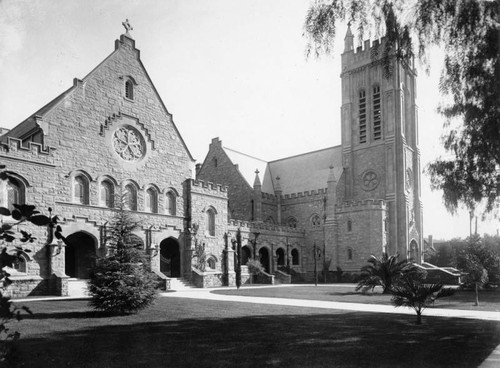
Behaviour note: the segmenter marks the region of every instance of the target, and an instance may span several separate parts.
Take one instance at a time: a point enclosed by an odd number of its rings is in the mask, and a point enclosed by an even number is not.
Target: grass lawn
[[[92,311],[85,301],[43,301],[24,303],[36,314],[10,326],[23,334],[17,345],[23,367],[205,367],[445,367],[477,367],[500,342],[500,323],[488,321],[424,317],[422,326],[415,325],[415,316],[353,312],[268,305],[161,297],[153,307],[134,315],[109,317]]]
[[[219,294],[249,296],[284,298],[343,302],[369,304],[380,304],[391,305],[391,295],[381,293],[381,289],[377,289],[373,292],[362,293],[354,291],[354,287],[340,286],[334,285],[318,285],[317,287],[300,285],[291,287],[258,288],[252,287],[244,287],[238,290],[218,290],[213,292]],[[487,311],[496,311],[500,312],[500,291],[480,291],[479,296],[479,306],[474,306],[475,299],[475,295],[473,291],[463,290],[457,290],[453,296],[439,299],[435,302],[434,307],[439,308],[461,309]]]

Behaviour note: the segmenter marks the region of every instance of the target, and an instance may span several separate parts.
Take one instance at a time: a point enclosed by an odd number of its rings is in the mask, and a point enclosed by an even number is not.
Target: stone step
[[[87,284],[88,280],[84,279],[75,279],[72,278],[68,279],[68,296],[75,297],[87,297],[89,296],[88,292],[88,288]]]
[[[183,278],[169,278],[170,282],[170,289],[168,290],[182,290],[193,289],[196,287],[193,285],[187,280]]]

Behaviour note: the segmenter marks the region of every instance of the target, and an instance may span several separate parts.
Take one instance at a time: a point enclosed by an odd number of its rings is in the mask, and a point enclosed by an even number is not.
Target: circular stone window
[[[145,144],[141,134],[135,129],[129,126],[122,126],[115,131],[113,135],[113,147],[116,153],[124,160],[130,162],[135,162],[140,160],[145,154]]]
[[[361,183],[363,190],[368,191],[374,190],[378,185],[379,183],[379,178],[376,172],[370,170],[370,171],[365,172],[362,176]]]

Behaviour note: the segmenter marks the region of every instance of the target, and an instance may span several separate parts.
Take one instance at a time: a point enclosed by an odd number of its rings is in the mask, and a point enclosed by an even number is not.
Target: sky
[[[12,128],[72,85],[73,77],[81,79],[114,50],[114,41],[125,31],[121,23],[128,18],[133,28],[131,33],[141,54],[141,59],[191,153],[198,163],[203,161],[212,138],[219,137],[225,146],[268,161],[334,146],[340,144],[340,57],[346,26],[339,27],[333,55],[318,59],[305,57],[306,39],[303,35],[303,24],[310,0],[105,0],[0,0],[0,127]],[[419,109],[421,168],[445,153],[441,143],[444,119],[436,112],[441,97],[437,90],[443,54],[435,48],[431,55],[430,74],[425,74],[423,66],[418,69],[417,102]],[[424,238],[431,234],[435,240],[469,236],[469,213],[461,209],[454,217],[445,210],[440,191],[431,191],[429,177],[422,173],[422,198],[424,209]],[[478,219],[478,233],[496,233],[500,226],[495,219]]]

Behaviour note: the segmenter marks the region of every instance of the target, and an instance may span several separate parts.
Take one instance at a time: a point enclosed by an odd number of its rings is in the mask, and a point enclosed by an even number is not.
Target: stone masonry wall
[[[237,167],[230,159],[222,147],[222,143],[218,138],[214,138],[209,146],[209,150],[200,170],[197,174],[197,178],[206,182],[221,183],[228,187],[228,200],[230,212],[229,217],[233,219],[248,221],[252,220],[252,209],[253,189],[244,178]]]

